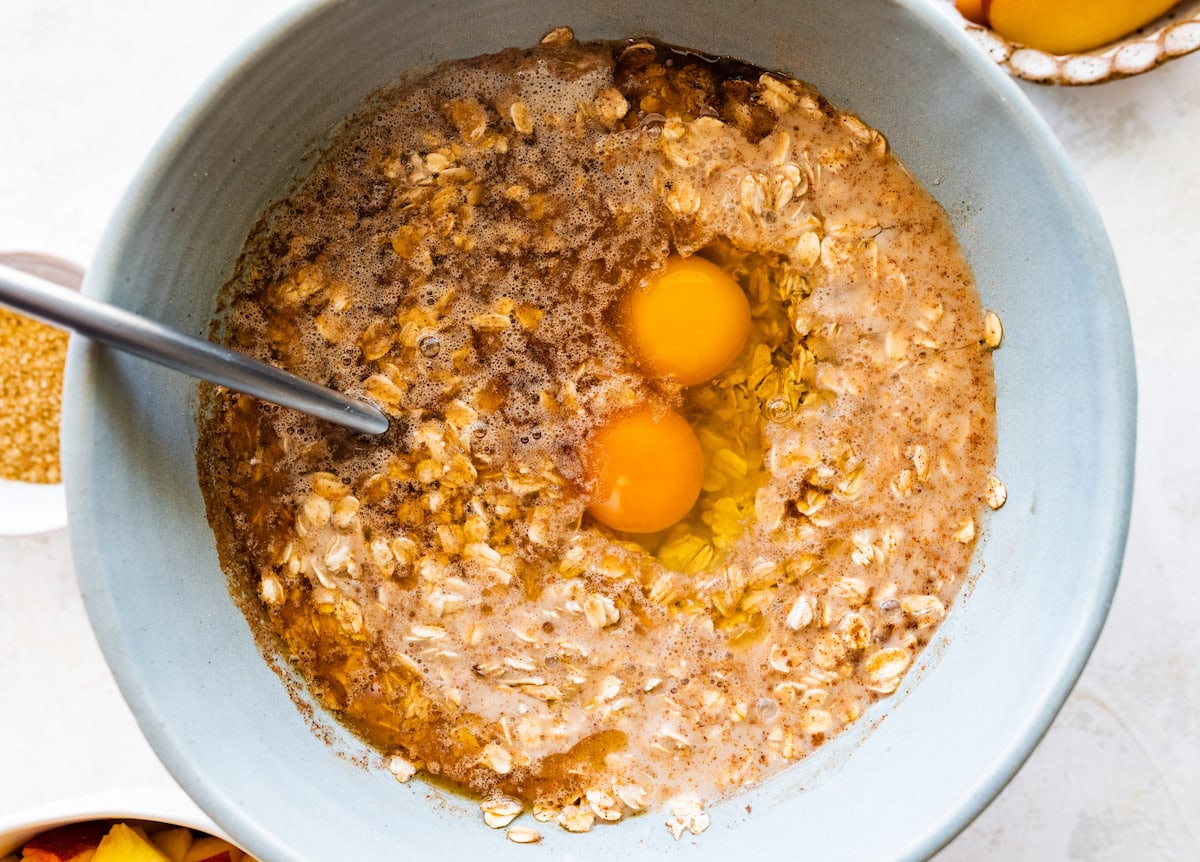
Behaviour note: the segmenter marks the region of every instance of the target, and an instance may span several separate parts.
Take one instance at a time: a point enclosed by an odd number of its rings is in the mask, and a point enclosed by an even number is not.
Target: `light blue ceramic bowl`
[[[1119,573],[1132,485],[1135,386],[1129,328],[1117,272],[1101,223],[1057,143],[1021,93],[962,33],[921,0],[757,0],[612,0],[588,5],[560,0],[344,1],[307,5],[254,40],[216,75],[174,123],[127,194],[89,273],[84,292],[203,335],[215,300],[258,213],[288,187],[312,147],[371,90],[411,67],[533,42],[554,25],[570,24],[582,39],[647,34],[792,72],[887,134],[900,158],[940,198],[958,230],[987,306],[1000,312],[1008,334],[997,358],[1000,475],[1008,485],[1008,504],[989,519],[975,564],[982,576],[968,589],[901,691],[816,755],[757,789],[715,807],[707,834],[675,844],[656,813],[579,837],[546,827],[540,848],[518,847],[483,827],[473,803],[351,762],[363,746],[326,720],[334,746],[318,740],[264,661],[220,571],[195,475],[196,385],[173,373],[75,340],[68,367],[65,460],[75,558],[86,603],[103,650],[148,739],[185,789],[234,838],[264,860],[529,857],[593,860],[687,854],[695,858],[772,858],[802,849],[804,859],[920,859],[943,845],[992,799],[1034,747],[1069,692],[1101,628]]]

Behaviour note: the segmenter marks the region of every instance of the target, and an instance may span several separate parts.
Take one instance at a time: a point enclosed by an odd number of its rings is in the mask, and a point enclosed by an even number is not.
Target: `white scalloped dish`
[[[1168,61],[1200,49],[1200,0],[1183,0],[1161,17],[1116,41],[1086,52],[1054,55],[1010,41],[993,30],[967,20],[956,9],[953,0],[939,0],[939,6],[971,36],[995,62],[1017,77],[1031,82],[1072,86],[1097,84],[1147,72]]]

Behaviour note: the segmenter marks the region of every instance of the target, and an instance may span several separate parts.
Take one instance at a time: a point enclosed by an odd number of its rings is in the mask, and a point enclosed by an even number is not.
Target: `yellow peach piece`
[[[197,839],[190,847],[184,858],[184,862],[239,862],[243,857],[242,852],[229,843],[219,838],[208,836]]]
[[[1011,41],[1052,54],[1064,54],[1089,50],[1111,42],[1141,27],[1168,11],[1178,0],[994,0],[983,4],[992,29]]]
[[[956,7],[962,16],[972,22],[977,24],[986,25],[987,21],[985,10],[984,11],[985,0],[956,0]]]
[[[152,843],[126,824],[119,823],[114,825],[100,843],[91,862],[171,862]]]
[[[193,842],[194,836],[190,829],[181,827],[168,829],[155,833],[151,838],[152,842],[173,862],[183,862],[185,857]]]

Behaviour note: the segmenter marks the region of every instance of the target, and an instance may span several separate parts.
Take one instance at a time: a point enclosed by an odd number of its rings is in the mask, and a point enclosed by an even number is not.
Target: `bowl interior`
[[[709,833],[676,845],[655,813],[580,837],[542,826],[544,850],[578,859],[671,853],[695,839],[712,856],[789,848],[801,837],[809,856],[914,859],[933,852],[979,812],[1027,756],[1070,689],[1096,637],[1115,584],[1128,518],[1133,446],[1134,380],[1128,324],[1114,262],[1099,221],[1050,134],[1018,91],[952,24],[918,0],[766,0],[752,4],[665,0],[579,4],[556,0],[405,3],[344,0],[311,6],[268,31],[228,64],[177,120],[124,200],[88,278],[85,291],[202,336],[247,232],[264,206],[284,192],[314,145],[371,90],[409,68],[535,41],[555,25],[570,24],[581,39],[646,34],[791,72],[886,133],[898,155],[949,211],[978,279],[985,305],[1000,313],[1008,336],[996,359],[1000,445],[998,471],[1010,491],[1007,506],[989,518],[974,567],[984,575],[964,595],[900,693],[801,765],[715,808]],[[195,385],[187,378],[79,341],[71,343],[64,459],[79,580],[101,645],[146,734],[170,770],[222,827],[260,858],[387,858],[401,849],[415,857],[481,848],[495,858],[529,854],[482,827],[474,804],[420,783],[397,784],[354,739],[316,714],[332,746],[315,735],[259,652],[221,574],[195,475]]]

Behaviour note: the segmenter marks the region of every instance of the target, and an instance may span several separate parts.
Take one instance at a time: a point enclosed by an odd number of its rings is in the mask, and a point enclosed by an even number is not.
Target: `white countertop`
[[[940,862],[1003,860],[1200,860],[1200,629],[1192,619],[1200,605],[1200,157],[1200,57],[1199,53],[1139,77],[1096,87],[1068,90],[1021,85],[1057,132],[1094,196],[1116,249],[1132,318],[1140,389],[1137,483],[1125,570],[1105,632],[1077,688],[1039,748],[998,800],[936,859]],[[289,4],[286,0],[210,0],[200,3],[124,0],[79,4],[61,0],[3,0],[0,11],[0,250],[42,250],[87,263],[119,196],[159,132],[205,76],[245,38]],[[170,787],[173,783],[143,739],[96,646],[76,587],[65,530],[34,538],[0,540],[0,815],[68,795],[125,786]]]

